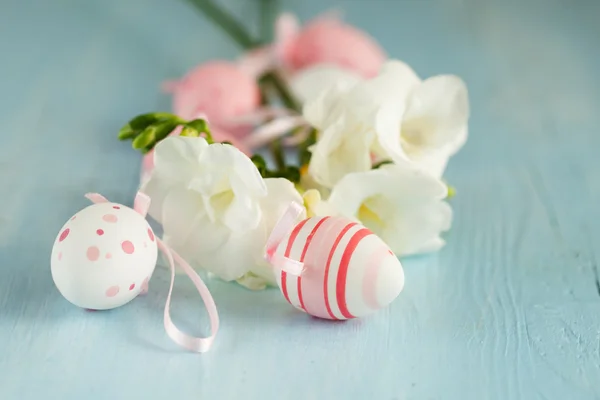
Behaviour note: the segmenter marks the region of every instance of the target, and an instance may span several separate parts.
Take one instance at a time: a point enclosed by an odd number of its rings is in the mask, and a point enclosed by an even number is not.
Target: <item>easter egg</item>
[[[91,205],[76,214],[64,224],[54,243],[51,256],[51,270],[53,279],[59,291],[68,301],[82,308],[97,310],[111,309],[126,304],[138,295],[142,289],[146,287],[155,267],[157,259],[157,244],[153,231],[143,216],[132,209],[120,204],[106,202]]]
[[[317,317],[334,320],[344,320],[367,315],[390,304],[400,293],[404,285],[404,273],[400,261],[381,239],[361,224],[342,217],[312,217],[302,221],[279,243],[275,251],[275,255],[304,263],[304,270],[298,277],[282,270],[277,271],[277,282],[285,299],[296,308]]]

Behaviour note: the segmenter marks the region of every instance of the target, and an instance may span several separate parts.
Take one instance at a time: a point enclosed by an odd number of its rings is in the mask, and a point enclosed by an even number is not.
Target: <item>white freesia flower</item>
[[[390,113],[379,127],[385,131],[386,142],[383,148],[390,158],[395,159],[404,156],[414,165],[436,177],[442,176],[449,158],[457,152],[467,141],[469,112],[468,92],[465,84],[459,77],[451,75],[439,75],[421,81],[416,74],[406,74],[407,65],[399,61],[390,61],[383,67],[380,79],[390,85],[401,76],[406,78],[406,85],[409,89],[404,102],[399,102],[395,109],[395,118]]]
[[[305,119],[320,131],[318,142],[314,147],[309,172],[319,184],[331,188],[347,173],[368,171],[375,160],[391,160],[396,163],[413,165],[436,177],[441,177],[448,159],[463,145],[467,137],[468,101],[466,87],[459,77],[451,76],[438,76],[422,81],[408,65],[399,61],[388,61],[378,77],[357,83],[347,80],[342,80],[322,91],[306,103],[303,112]]]
[[[396,165],[387,165],[365,172],[348,174],[334,187],[328,200],[341,214],[351,218],[356,218],[384,240],[397,255],[407,255],[435,251],[441,248],[445,242],[439,235],[450,228],[452,217],[452,211],[449,205],[443,201],[447,194],[447,187],[437,179],[419,170]]]
[[[174,136],[165,139],[156,145],[154,156],[155,166],[150,177],[140,189],[153,198],[149,214],[163,226],[165,242],[189,262],[215,274],[225,280],[235,280],[250,272],[255,273],[259,281],[274,282],[274,278],[261,257],[268,234],[291,201],[302,202],[301,198],[291,182],[284,179],[263,179],[250,159],[233,146],[225,144],[208,144],[205,139]]]

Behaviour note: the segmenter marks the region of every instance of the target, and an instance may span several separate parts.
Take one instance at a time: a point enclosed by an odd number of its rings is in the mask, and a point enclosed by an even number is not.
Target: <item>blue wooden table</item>
[[[392,56],[407,61],[423,76],[450,72],[463,76],[469,87],[472,106],[469,143],[448,168],[447,179],[459,190],[452,202],[456,217],[447,245],[439,254],[404,260],[407,288],[390,308],[366,319],[343,323],[328,323],[308,318],[292,310],[276,289],[254,293],[235,285],[214,281],[208,282],[221,312],[222,329],[213,350],[203,355],[186,353],[171,342],[162,329],[162,309],[169,277],[161,268],[153,278],[150,295],[110,312],[86,313],[65,302],[53,285],[48,264],[53,239],[66,219],[88,203],[81,195],[95,190],[116,201],[130,203],[138,182],[140,155],[116,139],[117,129],[134,114],[171,107],[167,97],[159,93],[158,84],[207,59],[237,57],[238,49],[185,2],[173,0],[37,0],[0,0],[0,399],[363,399],[600,399],[600,115],[599,2],[592,0],[456,0],[284,1],[285,8],[306,19],[323,10],[323,2],[342,7],[347,20],[371,32]],[[176,284],[174,319],[194,333],[207,328],[192,287],[182,278]],[[250,0],[226,2],[237,14],[256,20]]]

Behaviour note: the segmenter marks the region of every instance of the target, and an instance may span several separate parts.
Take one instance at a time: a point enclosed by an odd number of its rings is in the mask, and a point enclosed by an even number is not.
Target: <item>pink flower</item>
[[[366,78],[376,76],[387,57],[382,49],[373,38],[364,32],[335,18],[329,17],[318,17],[301,28],[296,17],[290,14],[282,14],[279,18],[276,25],[277,38],[275,46],[278,57],[286,67],[292,70],[300,70],[318,64],[326,64],[335,65],[355,72]]]
[[[173,112],[184,119],[194,119],[200,114],[204,115],[210,120],[212,125],[222,126],[227,125],[228,120],[250,113],[257,109],[260,104],[260,91],[257,83],[254,78],[234,63],[225,61],[212,61],[201,65],[190,71],[180,80],[166,83],[164,89],[173,93]]]

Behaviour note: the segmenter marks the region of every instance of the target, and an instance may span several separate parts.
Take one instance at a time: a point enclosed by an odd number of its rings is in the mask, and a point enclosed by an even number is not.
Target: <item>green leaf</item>
[[[152,112],[140,115],[139,115],[130,120],[128,125],[135,130],[143,130],[149,126],[156,123],[160,121],[170,120],[174,121],[185,122],[177,116],[173,114],[165,112]]]
[[[137,131],[132,128],[130,124],[127,124],[121,128],[118,134],[118,139],[121,140],[126,140],[134,138],[138,133]]]
[[[209,144],[214,143],[210,129],[206,120],[202,119],[196,119],[186,123],[185,126],[193,129],[197,131],[199,135],[203,133],[205,138]]]
[[[132,141],[132,147],[135,149],[141,150],[145,148],[152,148],[156,140],[155,131],[152,127],[147,128]]]
[[[177,121],[163,121],[165,122],[161,122],[154,125],[153,126],[156,130],[156,142],[158,142],[164,139],[172,132],[176,129],[179,124]]]
[[[174,121],[169,120],[167,121],[159,122],[146,128],[134,139],[132,144],[133,148],[138,149],[143,149],[147,148],[152,149],[156,143],[162,140],[168,136],[178,125],[178,123]]]
[[[186,122],[174,114],[163,112],[153,112],[139,115],[130,120],[127,124],[120,129],[118,136],[119,140],[125,140],[132,139],[139,135],[140,133],[151,125],[161,121],[176,121],[180,123]]]

